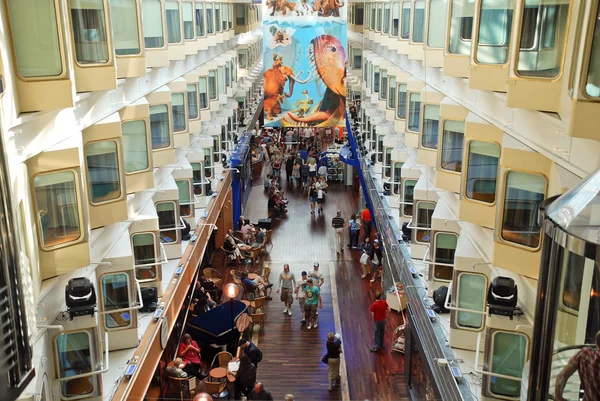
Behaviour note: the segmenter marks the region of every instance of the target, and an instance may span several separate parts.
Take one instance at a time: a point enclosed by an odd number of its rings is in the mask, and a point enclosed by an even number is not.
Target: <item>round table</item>
[[[210,369],[209,375],[211,378],[219,380],[226,378],[227,374],[227,368],[218,367],[211,370]]]
[[[235,374],[234,374],[230,372],[227,373],[227,378],[228,382],[235,382],[236,379]]]
[[[249,326],[251,322],[250,316],[246,313],[244,313],[239,316],[236,321],[236,327],[240,333],[244,332]]]
[[[248,307],[249,307],[251,303],[250,302],[249,300],[241,300],[242,304],[243,303]]]

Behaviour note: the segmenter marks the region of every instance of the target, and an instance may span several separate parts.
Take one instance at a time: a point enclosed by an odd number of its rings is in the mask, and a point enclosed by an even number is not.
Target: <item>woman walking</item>
[[[333,332],[329,332],[327,338],[326,347],[327,351],[326,358],[327,356],[328,374],[328,391],[332,392],[332,387],[336,381],[341,381],[340,370],[340,354],[342,353],[341,342],[339,339],[337,339]]]
[[[293,167],[292,174],[292,186],[294,189],[300,186],[300,168],[301,166],[300,162],[296,161]]]
[[[313,216],[315,213],[315,204],[317,200],[318,195],[318,191],[316,187],[315,183],[312,183],[308,191],[308,198],[310,203],[311,213]]]
[[[370,262],[370,255],[372,251],[372,245],[370,241],[370,237],[365,237],[358,249],[363,251],[360,258],[360,262],[362,270],[362,274],[361,278],[366,278],[370,274],[368,266]]]

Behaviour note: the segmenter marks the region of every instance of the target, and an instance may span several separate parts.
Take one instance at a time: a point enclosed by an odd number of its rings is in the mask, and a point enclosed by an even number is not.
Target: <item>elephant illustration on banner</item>
[[[293,96],[294,86],[296,82],[303,84],[309,81],[311,73],[305,81],[298,78],[303,72],[302,70],[295,74],[292,68],[283,64],[283,57],[273,54],[273,66],[264,72],[264,111],[266,119],[271,120],[279,115],[282,111],[281,103],[286,98]],[[289,91],[284,94],[286,82],[289,82]]]

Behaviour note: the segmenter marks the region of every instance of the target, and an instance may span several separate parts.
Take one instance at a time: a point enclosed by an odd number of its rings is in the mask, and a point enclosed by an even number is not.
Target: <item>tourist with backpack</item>
[[[262,361],[263,356],[261,350],[253,343],[245,338],[241,338],[238,344],[239,348],[237,357],[239,357],[242,352],[246,354],[257,369],[260,361]]]

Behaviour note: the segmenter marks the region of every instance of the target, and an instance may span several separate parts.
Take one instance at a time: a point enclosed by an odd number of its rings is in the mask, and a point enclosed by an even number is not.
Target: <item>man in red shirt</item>
[[[361,213],[361,218],[363,229],[365,236],[365,238],[370,237],[371,233],[372,225],[372,218],[370,212],[368,208],[365,208]]]
[[[586,347],[582,348],[579,352],[572,357],[556,378],[555,389],[555,400],[560,401],[565,401],[562,395],[565,387],[569,378],[577,371],[579,375],[579,379],[584,390],[584,396],[583,401],[588,401],[597,400],[600,393],[600,330],[595,335],[596,348]]]
[[[371,352],[376,352],[383,348],[384,330],[385,330],[386,318],[387,314],[390,310],[390,308],[386,301],[382,299],[382,292],[376,292],[375,296],[376,300],[370,307],[370,311],[373,317],[374,321],[374,338],[375,346],[371,350]]]

